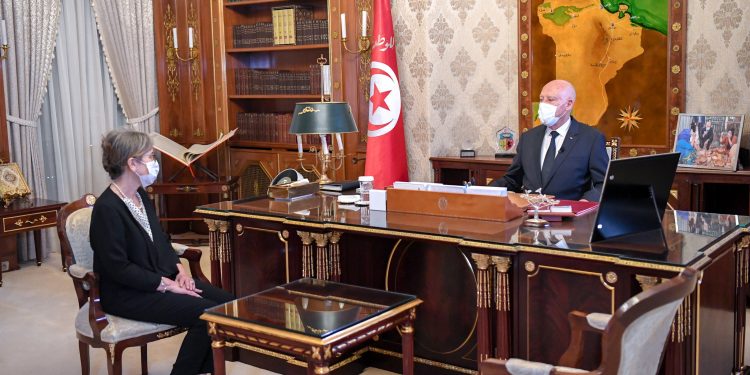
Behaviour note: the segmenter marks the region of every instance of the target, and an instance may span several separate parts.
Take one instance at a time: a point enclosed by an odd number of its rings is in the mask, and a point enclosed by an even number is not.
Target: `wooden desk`
[[[334,282],[305,278],[283,285],[206,310],[200,318],[208,322],[208,330],[213,339],[212,345],[215,375],[225,375],[224,348],[231,347],[254,351],[259,348],[287,358],[289,362],[302,362],[297,365],[306,364],[308,375],[324,375],[352,361],[343,356],[365,342],[396,328],[402,336],[403,348],[402,374],[413,375],[413,324],[416,317],[416,308],[422,303],[415,296],[365,288]],[[274,369],[284,374],[299,372],[293,367]]]
[[[184,232],[190,229],[189,225],[194,222],[203,220],[199,217],[192,215],[192,211],[196,206],[217,201],[237,199],[236,192],[238,179],[236,177],[217,181],[178,182],[164,183],[157,183],[149,186],[145,189],[156,206],[158,215],[167,232],[171,234]],[[170,195],[177,199],[170,200]],[[182,226],[178,224],[187,224]]]
[[[0,206],[0,218],[2,221],[0,228],[0,237],[5,242],[8,238],[24,232],[33,231],[35,246],[35,251],[37,266],[40,266],[42,262],[41,239],[41,230],[45,228],[55,227],[57,222],[57,214],[60,209],[66,203],[49,200],[41,199],[17,199],[10,204],[7,208]],[[11,246],[14,254],[11,262],[16,259],[15,252],[15,246]],[[10,269],[18,269],[18,265],[16,261],[15,268],[12,263]],[[0,273],[0,288],[2,285],[2,273]],[[15,241],[8,241],[9,244],[15,244]],[[63,262],[63,270],[65,270],[65,266]]]
[[[496,158],[493,156],[479,156],[471,158],[449,157],[431,157],[430,159],[434,172],[434,181],[440,183],[456,185],[460,185],[471,180],[472,184],[483,186],[495,179],[503,176],[512,162],[512,157],[504,158]]]
[[[211,274],[238,296],[247,295],[303,277],[339,280],[345,283],[418,295],[424,302],[420,308],[420,318],[415,323],[415,372],[424,374],[455,373],[477,370],[477,361],[488,356],[515,357],[556,364],[570,340],[567,315],[571,311],[612,313],[625,301],[661,279],[673,277],[688,265],[701,271],[701,283],[681,307],[667,346],[662,373],[670,375],[736,373],[744,368],[745,294],[748,288],[748,260],[750,256],[749,218],[704,213],[702,220],[713,223],[711,233],[690,233],[689,213],[667,211],[663,223],[670,249],[663,253],[638,253],[616,248],[592,248],[589,243],[594,214],[552,224],[544,230],[521,226],[522,218],[505,223],[401,213],[354,210],[336,206],[334,200],[323,196],[312,198],[306,209],[290,213],[274,210],[268,199],[245,200],[202,206],[196,211],[214,225],[210,251],[222,261],[221,274]],[[399,336],[383,335],[379,341],[368,344],[362,359],[370,365],[398,372]],[[582,367],[589,370],[598,363],[600,352],[591,348]],[[255,357],[240,359],[261,367],[268,366]]]
[[[677,204],[676,209],[683,210],[732,214],[750,215],[750,171],[738,171],[734,172],[688,168],[678,168],[674,183],[677,193]]]

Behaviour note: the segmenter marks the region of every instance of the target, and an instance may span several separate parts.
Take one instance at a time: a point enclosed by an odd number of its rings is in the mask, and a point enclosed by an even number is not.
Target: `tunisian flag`
[[[371,70],[368,135],[365,171],[365,175],[374,176],[374,188],[381,189],[390,185],[395,181],[409,181],[405,144],[403,120],[401,116],[401,99],[393,27],[390,6],[390,0],[374,0],[373,39],[371,57]]]

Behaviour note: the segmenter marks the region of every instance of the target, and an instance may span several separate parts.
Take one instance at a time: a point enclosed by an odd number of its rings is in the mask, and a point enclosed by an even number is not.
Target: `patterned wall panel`
[[[392,0],[392,4],[403,98],[405,129],[408,150],[410,175],[413,180],[432,180],[429,157],[456,155],[462,146],[472,146],[480,154],[493,154],[496,150],[495,133],[505,125],[518,129],[517,96],[517,0]],[[750,89],[750,0],[688,0],[687,112],[720,113],[739,113],[747,116],[743,146],[750,146],[750,99],[746,96]]]

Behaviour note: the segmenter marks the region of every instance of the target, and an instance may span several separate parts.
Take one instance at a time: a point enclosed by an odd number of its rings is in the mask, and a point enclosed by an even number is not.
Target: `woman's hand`
[[[165,291],[177,294],[184,294],[200,298],[203,298],[197,293],[202,293],[202,290],[195,288],[194,281],[192,284],[192,289],[188,289],[182,286],[179,282],[180,277],[178,273],[177,280],[172,280],[168,278],[163,278],[166,285]]]
[[[192,278],[184,272],[179,272],[176,277],[175,282],[181,287],[187,290],[192,291],[198,291],[195,286],[195,282],[193,278]]]

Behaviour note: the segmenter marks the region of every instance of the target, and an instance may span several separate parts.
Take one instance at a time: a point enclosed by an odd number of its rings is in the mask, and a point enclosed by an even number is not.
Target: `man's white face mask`
[[[548,127],[553,126],[560,120],[560,116],[556,116],[557,109],[558,107],[548,103],[540,103],[538,109],[538,118],[540,119],[541,123]]]

